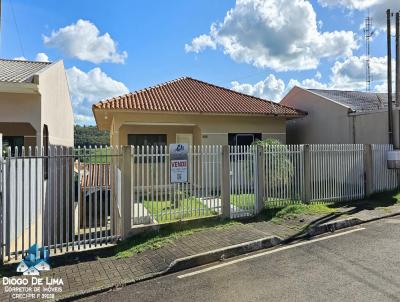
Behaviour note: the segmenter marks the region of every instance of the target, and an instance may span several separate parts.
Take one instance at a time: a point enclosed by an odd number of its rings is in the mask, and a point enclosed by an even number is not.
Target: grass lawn
[[[80,151],[76,151],[76,156],[80,155],[79,156],[80,160],[83,163],[110,163],[111,161],[111,149],[109,148],[90,148],[92,149],[86,148],[86,150],[80,147]]]
[[[278,218],[293,218],[299,215],[311,215],[330,214],[336,212],[336,210],[334,207],[323,204],[292,204],[294,205],[289,205],[284,207],[278,211],[276,212],[275,216]]]
[[[216,215],[217,212],[209,208],[204,204],[194,197],[189,197],[179,201],[178,207],[174,207],[172,202],[169,200],[165,200],[156,202],[148,201],[144,201],[144,205],[150,215],[153,215],[154,219],[159,223],[163,223],[180,220],[185,220]]]
[[[171,226],[166,227],[158,232],[152,232],[136,237],[131,238],[123,241],[118,244],[115,251],[114,256],[118,258],[128,257],[146,250],[149,249],[158,249],[179,238],[191,235],[196,232],[212,228],[226,228],[235,225],[242,225],[243,223],[238,221],[230,220],[226,221],[220,220],[207,221],[201,222],[201,226],[195,227],[188,225],[182,225],[182,229],[177,230]],[[321,204],[310,204],[308,205],[300,204],[290,205],[277,209],[265,209],[263,213],[258,217],[255,220],[261,219],[266,221],[281,220],[303,214],[311,215],[316,214],[327,214],[335,212],[335,208]],[[164,201],[159,203],[169,206],[169,201]]]
[[[231,227],[235,225],[243,224],[237,221],[230,221],[214,220],[212,221],[205,221],[201,223],[201,226],[182,225],[180,231],[173,227],[168,227],[160,230],[156,233],[153,232],[130,238],[120,242],[115,248],[114,254],[113,256],[117,258],[122,258],[131,256],[149,249],[158,249],[175,240],[183,237],[191,235],[197,232],[209,229],[222,229]]]
[[[244,210],[252,210],[254,209],[255,199],[255,195],[253,194],[231,194],[230,197],[230,203],[237,207]]]

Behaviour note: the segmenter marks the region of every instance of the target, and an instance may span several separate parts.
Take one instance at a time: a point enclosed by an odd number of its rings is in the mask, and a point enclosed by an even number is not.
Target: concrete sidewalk
[[[380,208],[362,209],[355,207],[348,207],[338,208],[336,213],[321,215],[301,215],[284,221],[266,221],[262,220],[232,225],[220,228],[216,227],[196,232],[191,235],[177,239],[157,249],[150,249],[126,258],[117,259],[113,257],[96,259],[82,262],[78,258],[76,263],[51,268],[51,271],[41,274],[41,277],[49,277],[62,278],[64,283],[61,293],[55,294],[56,300],[70,299],[83,296],[87,294],[96,293],[161,275],[166,273],[216,260],[229,257],[286,242],[346,227],[384,217],[400,214],[400,206],[392,205]],[[10,294],[3,291],[5,287],[1,286],[0,301],[13,301]],[[96,255],[96,251],[92,251],[92,256]]]

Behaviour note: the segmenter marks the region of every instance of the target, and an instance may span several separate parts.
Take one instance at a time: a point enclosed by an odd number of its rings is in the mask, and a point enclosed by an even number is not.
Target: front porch
[[[37,132],[30,123],[21,123],[17,122],[13,123],[9,122],[0,122],[0,134],[2,134],[2,143],[3,149],[8,149],[6,148],[11,147],[13,151],[17,146],[19,150],[24,146],[26,150],[30,147],[34,149],[37,144],[38,139]]]
[[[175,143],[186,143],[190,145],[201,145],[201,130],[197,125],[191,124],[158,123],[130,123],[122,125],[119,129],[119,132],[116,132],[111,139],[113,143],[117,140],[119,141],[118,145],[133,145],[137,146],[144,145],[167,145]]]

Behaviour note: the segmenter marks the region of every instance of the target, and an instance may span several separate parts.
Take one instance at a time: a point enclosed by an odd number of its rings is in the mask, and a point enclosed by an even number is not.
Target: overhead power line
[[[23,57],[25,57],[25,54],[21,37],[19,30],[19,29],[15,13],[13,5],[11,1],[12,0],[8,0],[10,8],[14,23],[15,26],[18,39],[21,52]]]

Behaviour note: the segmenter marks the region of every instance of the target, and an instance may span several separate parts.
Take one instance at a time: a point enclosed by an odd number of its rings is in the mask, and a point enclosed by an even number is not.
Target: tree
[[[109,145],[110,142],[109,133],[108,131],[101,131],[96,128],[98,127],[92,126],[85,126],[75,125],[74,130],[75,144],[74,142],[75,147],[79,147],[78,146],[82,147],[87,146],[85,147],[94,146],[104,146]]]
[[[259,145],[264,147],[265,152],[267,165],[267,180],[270,187],[270,191],[278,194],[284,190],[293,198],[296,197],[292,195],[296,192],[292,192],[292,187],[290,184],[295,171],[294,163],[292,161],[290,155],[291,150],[289,149],[287,145],[282,144],[279,140],[275,139],[267,139],[254,142],[255,145]],[[282,196],[270,196],[277,198]]]

